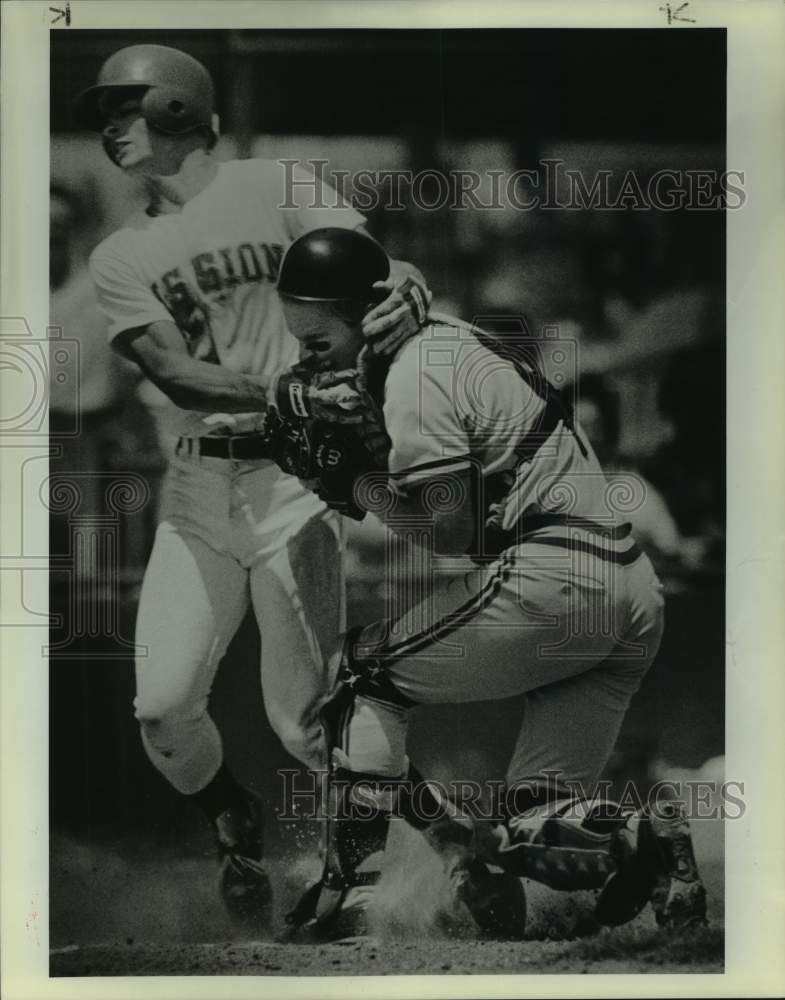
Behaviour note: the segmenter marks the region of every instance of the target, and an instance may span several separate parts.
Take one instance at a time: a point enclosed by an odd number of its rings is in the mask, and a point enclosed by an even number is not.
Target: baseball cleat
[[[373,901],[378,873],[368,873],[368,880],[351,886],[324,877],[309,887],[293,909],[285,918],[287,928],[277,940],[296,943],[320,943],[367,936],[369,931],[369,909]]]
[[[216,818],[215,827],[221,864],[219,883],[220,892],[228,914],[239,925],[255,931],[269,923],[272,894],[269,878],[262,864],[262,838],[261,813],[258,802],[249,797],[247,811],[236,809],[228,809]]]
[[[499,940],[523,940],[526,921],[526,897],[521,880],[513,873],[492,870],[483,858],[495,867],[499,867],[494,856],[488,856],[486,842],[490,836],[495,847],[489,825],[477,822],[459,811],[450,803],[444,803],[445,813],[425,831],[426,839],[438,854],[450,883],[455,901],[465,906],[477,926],[484,935]]]
[[[595,913],[596,919],[602,924],[615,926],[632,920],[651,902],[658,925],[669,930],[706,925],[706,892],[699,875],[688,822],[682,805],[676,801],[657,805],[657,811],[649,810],[631,816],[616,835],[613,850],[618,868],[609,878],[600,896]]]
[[[660,926],[671,928],[706,925],[706,892],[699,875],[688,821],[683,806],[676,802],[670,802],[658,807],[657,811],[650,814],[650,830],[660,858],[660,868],[651,899],[657,922]]]
[[[465,905],[477,926],[486,935],[497,940],[523,940],[526,922],[526,898],[522,883],[519,878],[505,872],[494,873],[481,861],[476,858],[458,865],[449,875],[457,900]]]

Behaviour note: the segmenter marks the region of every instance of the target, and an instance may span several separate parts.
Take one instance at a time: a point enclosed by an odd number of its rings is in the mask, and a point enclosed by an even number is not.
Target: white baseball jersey
[[[108,334],[111,341],[123,332],[159,321],[175,322],[192,356],[246,374],[268,374],[297,362],[298,343],[288,334],[275,288],[280,261],[287,245],[305,232],[326,226],[354,228],[366,221],[332,190],[305,172],[295,172],[295,184],[286,190],[284,168],[275,161],[253,159],[220,163],[213,181],[183,206],[180,212],[153,217],[144,214],[103,241],[91,255],[90,266],[100,303],[109,320]],[[172,431],[187,436],[246,431],[256,425],[253,415],[202,414],[173,407]]]

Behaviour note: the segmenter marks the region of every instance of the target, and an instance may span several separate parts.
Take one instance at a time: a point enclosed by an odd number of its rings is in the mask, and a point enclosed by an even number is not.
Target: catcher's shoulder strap
[[[575,432],[574,409],[568,398],[548,380],[542,369],[539,357],[539,345],[533,338],[526,336],[517,322],[509,331],[490,332],[473,323],[468,323],[440,313],[431,313],[430,317],[438,325],[452,326],[470,332],[481,346],[512,364],[516,372],[534,394],[544,401],[544,405],[535,424],[521,436],[514,449],[521,461],[529,461],[560,423],[571,432]],[[587,452],[577,433],[575,438],[584,456]]]

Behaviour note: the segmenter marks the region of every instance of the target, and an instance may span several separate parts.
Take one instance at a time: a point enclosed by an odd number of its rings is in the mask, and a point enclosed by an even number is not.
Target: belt
[[[208,457],[239,461],[250,461],[271,458],[269,441],[260,435],[251,433],[242,435],[191,438],[187,437],[180,437],[175,450],[176,455],[186,455],[194,457]]]

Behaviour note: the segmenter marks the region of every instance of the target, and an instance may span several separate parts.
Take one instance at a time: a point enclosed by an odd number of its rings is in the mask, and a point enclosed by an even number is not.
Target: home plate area
[[[697,820],[692,823],[696,854],[708,894],[708,926],[670,933],[657,928],[650,905],[632,922],[620,928],[599,928],[592,920],[594,893],[562,893],[525,880],[528,910],[525,940],[518,942],[480,940],[470,916],[450,905],[449,888],[438,859],[424,841],[401,824],[394,823],[382,878],[369,915],[369,936],[328,943],[283,943],[273,940],[300,891],[317,870],[318,862],[277,858],[270,866],[277,899],[271,930],[258,940],[239,940],[216,898],[212,858],[172,859],[165,864],[141,850],[132,858],[105,849],[100,854],[66,841],[58,844],[60,891],[90,882],[91,892],[78,894],[83,908],[72,920],[61,913],[58,927],[52,927],[51,976],[216,975],[285,976],[654,972],[718,973],[723,969],[724,933],[722,825],[720,820]]]

